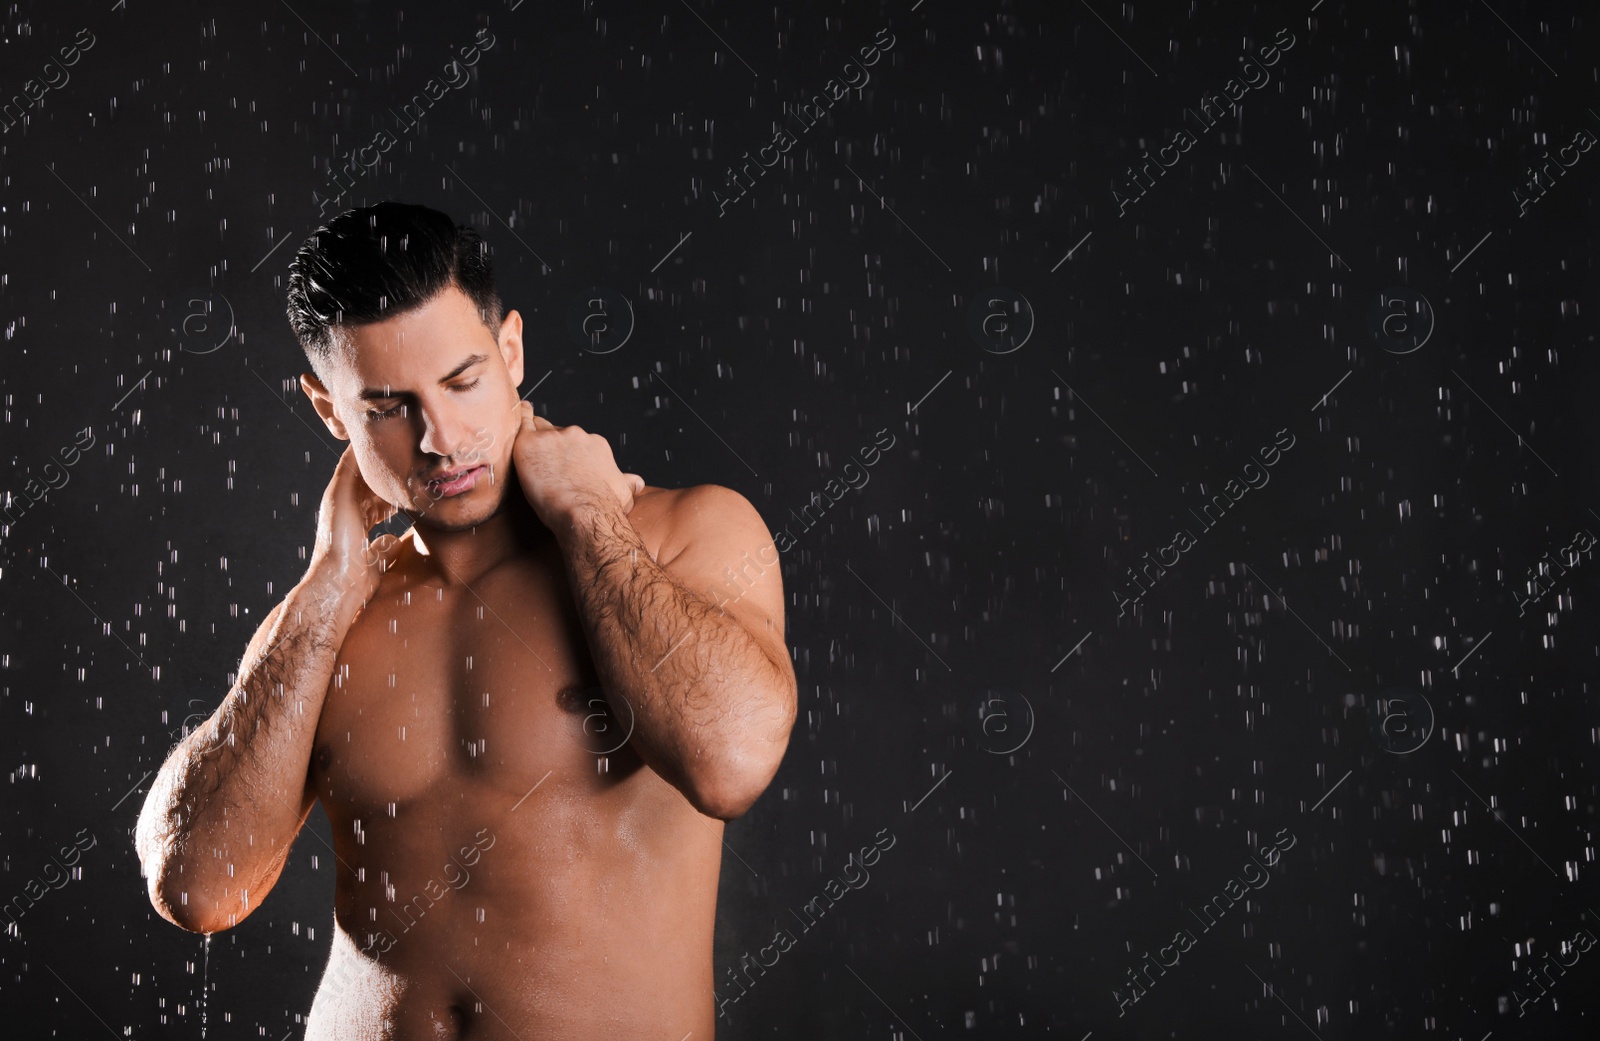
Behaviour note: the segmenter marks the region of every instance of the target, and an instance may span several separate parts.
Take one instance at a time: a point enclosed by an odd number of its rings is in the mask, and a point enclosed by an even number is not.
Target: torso
[[[713,1036],[712,939],[723,822],[704,816],[640,760],[626,740],[631,721],[612,712],[603,696],[557,546],[551,538],[526,555],[501,563],[467,589],[433,580],[409,549],[351,628],[342,646],[316,732],[310,778],[334,828],[336,879],[334,949],[308,1023],[307,1039],[542,1039]],[[630,516],[654,558],[658,554],[662,493],[642,495]]]

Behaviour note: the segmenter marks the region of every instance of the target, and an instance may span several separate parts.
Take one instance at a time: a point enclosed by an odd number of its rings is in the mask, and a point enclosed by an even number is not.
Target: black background
[[[660,486],[721,483],[744,493],[777,530],[883,429],[896,442],[782,559],[801,709],[783,769],[754,810],[727,830],[715,971],[759,948],[885,827],[896,844],[718,1023],[723,1038],[902,1037],[1593,1037],[1600,950],[1586,954],[1535,1003],[1520,970],[1600,920],[1595,913],[1596,561],[1589,552],[1522,613],[1530,566],[1600,524],[1593,478],[1594,151],[1520,213],[1530,163],[1600,125],[1596,30],[1576,3],[1009,3],[549,4],[487,5],[25,4],[5,12],[1,97],[11,97],[85,26],[97,39],[28,121],[0,137],[0,308],[5,492],[16,497],[84,427],[97,439],[61,486],[1,531],[0,897],[10,902],[82,828],[96,844],[0,941],[0,999],[7,1036],[200,1037],[233,1038],[299,1036],[327,955],[333,877],[320,807],[265,906],[206,945],[152,913],[130,838],[144,792],[188,714],[214,709],[258,620],[298,577],[335,447],[292,382],[305,365],[283,316],[286,263],[317,223],[329,163],[367,141],[485,25],[495,38],[476,66],[327,214],[390,197],[441,207],[492,242],[503,298],[525,316],[536,410],[608,436],[623,467]],[[885,26],[895,41],[870,74],[722,216],[712,189]],[[1265,84],[1204,134],[1190,113],[1283,28],[1293,37]],[[1284,828],[1295,840],[1260,890],[1205,933],[1193,914]],[[599,354],[569,332],[569,315],[599,285],[626,299],[635,323],[626,344]],[[1190,517],[1281,430],[1295,443],[1211,532]],[[1188,126],[1197,143],[1122,216],[1114,199],[1132,163]],[[1199,541],[1123,616],[1114,591],[1182,526]],[[1119,1016],[1127,970],[1187,927],[1197,944]],[[973,334],[970,311],[1020,293],[1023,344]],[[1371,309],[1397,288],[1427,299],[1420,347]]]

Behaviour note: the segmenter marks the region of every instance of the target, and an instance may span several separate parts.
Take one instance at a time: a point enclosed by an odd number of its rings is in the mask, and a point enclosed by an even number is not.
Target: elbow
[[[136,832],[136,851],[147,886],[147,894],[153,908],[163,919],[189,932],[209,934],[231,927],[238,920],[205,895],[211,888],[192,870],[186,871],[185,861],[170,842],[163,843],[154,836],[152,826],[142,817]]]
[[[194,889],[185,878],[181,866],[174,868],[163,865],[148,874],[148,893],[152,906],[161,917],[176,926],[190,932],[208,934],[221,931],[233,925],[233,921],[220,921],[215,904],[191,896]]]
[[[792,670],[784,659],[785,680],[764,697],[759,708],[745,717],[733,733],[727,732],[688,769],[686,780],[679,788],[697,811],[706,816],[729,821],[745,815],[768,787],[780,767],[797,714],[797,690]]]
[[[683,790],[696,810],[706,816],[728,821],[741,817],[749,811],[770,784],[780,765],[786,748],[788,727],[784,727],[782,740],[723,754],[712,767],[701,770]]]
[[[688,796],[696,811],[705,816],[718,819],[725,822],[743,817],[753,806],[766,786],[740,785],[723,782],[718,784],[697,784]]]
[[[149,896],[153,907],[163,919],[189,932],[208,935],[236,927],[251,914],[257,903],[251,899],[252,890],[245,888],[234,888],[221,879],[205,880],[192,877],[186,879],[180,867],[177,873],[167,872],[149,882]]]
[[[181,895],[176,901],[168,894],[162,892],[155,886],[150,887],[150,900],[157,913],[168,922],[186,931],[205,935],[219,930],[209,927],[210,923],[204,922],[184,904]]]

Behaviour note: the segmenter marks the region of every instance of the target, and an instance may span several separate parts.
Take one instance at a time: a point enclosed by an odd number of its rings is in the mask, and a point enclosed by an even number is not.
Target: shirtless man
[[[234,926],[266,899],[316,798],[333,825],[336,878],[332,954],[307,1021],[307,1039],[712,1039],[714,1031],[712,940],[724,821],[743,815],[776,774],[796,712],[796,682],[785,643],[778,555],[757,511],[738,493],[715,485],[663,490],[619,469],[605,438],[540,418],[517,396],[525,365],[520,315],[501,311],[480,239],[437,211],[389,202],[342,214],[310,237],[291,265],[289,317],[313,364],[301,385],[331,433],[348,442],[322,499],[307,572],[260,624],[221,707],[175,747],[159,772],[139,818],[135,841],[154,907],[173,924],[206,934]],[[398,510],[413,521],[405,536],[367,535]]]

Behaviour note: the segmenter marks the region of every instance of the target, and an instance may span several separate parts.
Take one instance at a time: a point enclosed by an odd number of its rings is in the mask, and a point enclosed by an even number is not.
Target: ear
[[[300,375],[301,389],[310,400],[314,408],[332,434],[340,440],[350,441],[349,434],[344,424],[335,413],[332,397],[324,385],[313,373],[305,372]]]
[[[524,372],[524,347],[522,337],[522,320],[519,313],[514,309],[508,311],[502,323],[497,339],[502,358],[505,363],[513,388],[520,386]]]

